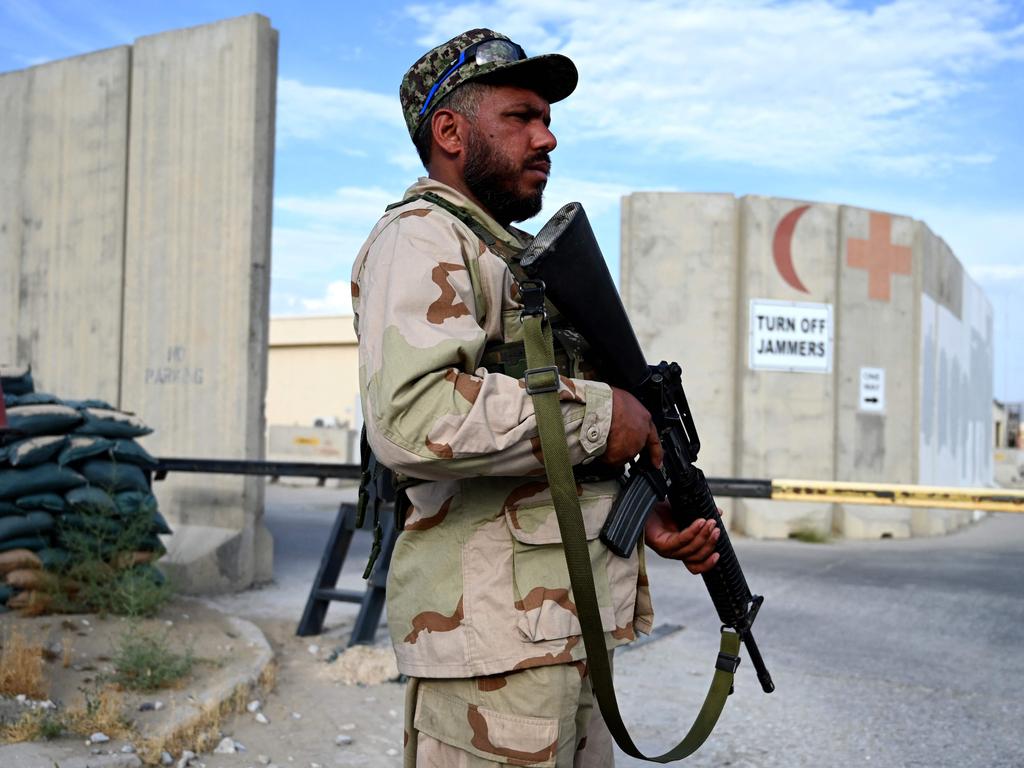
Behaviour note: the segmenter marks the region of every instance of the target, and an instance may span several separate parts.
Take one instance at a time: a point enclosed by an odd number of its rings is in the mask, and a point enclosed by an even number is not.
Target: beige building
[[[362,427],[359,401],[357,341],[351,316],[323,316],[319,317],[276,317],[270,319],[266,413],[268,427],[283,426],[313,427],[319,421],[322,426],[347,426],[356,430]]]

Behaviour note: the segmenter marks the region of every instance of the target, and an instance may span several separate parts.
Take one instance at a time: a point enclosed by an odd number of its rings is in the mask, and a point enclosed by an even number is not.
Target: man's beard
[[[516,188],[523,169],[518,168],[494,146],[479,138],[474,130],[470,135],[467,147],[466,162],[464,170],[464,180],[468,188],[489,213],[500,223],[519,222],[535,216],[542,208],[543,185],[535,194],[522,194]],[[526,164],[542,161],[549,162],[548,153],[543,151],[528,160]]]

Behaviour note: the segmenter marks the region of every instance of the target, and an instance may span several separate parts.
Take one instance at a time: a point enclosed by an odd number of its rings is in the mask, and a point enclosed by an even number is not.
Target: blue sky
[[[546,203],[538,222],[571,198],[584,202],[608,257],[617,272],[620,195],[639,190],[718,191],[845,203],[914,216],[947,241],[993,303],[996,327],[995,396],[1005,400],[1024,399],[1024,3],[988,1],[898,0],[891,2],[724,0],[478,0],[474,2],[216,2],[136,3],[0,0],[0,72],[130,42],[139,36],[253,12],[266,14],[280,34],[272,310],[277,315],[347,312],[350,261],[384,205],[396,199],[421,170],[406,133],[397,102],[397,86],[407,66],[428,48],[471,26],[490,26],[511,35],[531,53],[558,51],[571,55],[582,73],[578,92],[554,110],[553,127],[560,141]]]

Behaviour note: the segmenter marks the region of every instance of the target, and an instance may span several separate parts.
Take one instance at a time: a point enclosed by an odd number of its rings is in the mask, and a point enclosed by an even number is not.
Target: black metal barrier
[[[355,531],[355,504],[344,502],[340,505],[329,536],[296,633],[299,637],[321,634],[330,601],[360,603],[360,608],[348,645],[373,643],[384,606],[386,582],[392,553],[398,536],[390,506],[381,509],[381,521],[383,532],[381,553],[367,581],[367,587],[365,591],[336,589],[336,585]],[[161,458],[153,469],[154,480],[164,480],[169,472],[271,476],[311,477],[321,479],[359,479],[361,471],[359,464],[171,458]],[[712,494],[723,497],[772,498],[772,480],[762,480],[726,478],[707,478]]]

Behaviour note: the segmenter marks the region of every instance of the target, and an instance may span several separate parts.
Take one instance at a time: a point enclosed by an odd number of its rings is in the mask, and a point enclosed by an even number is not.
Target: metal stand
[[[360,607],[348,646],[373,643],[384,607],[387,575],[398,532],[395,528],[391,504],[381,507],[382,549],[368,580],[366,591],[336,589],[336,584],[356,528],[356,504],[342,502],[330,534],[296,634],[302,637],[321,633],[330,601],[359,603]]]

